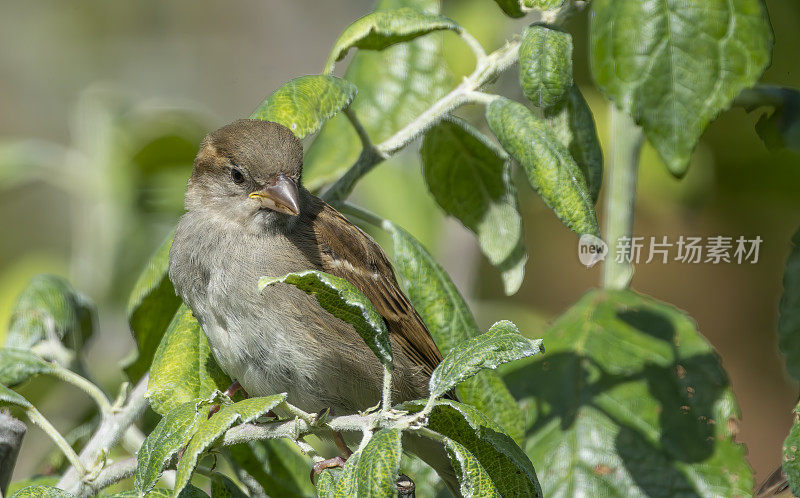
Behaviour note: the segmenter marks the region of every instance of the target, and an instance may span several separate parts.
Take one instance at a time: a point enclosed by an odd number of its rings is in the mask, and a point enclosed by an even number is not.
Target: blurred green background
[[[206,132],[251,112],[265,96],[292,77],[320,72],[333,42],[345,25],[370,10],[372,1],[253,0],[234,2],[140,0],[136,2],[4,0],[0,5],[0,287],[0,340],[17,293],[34,273],[47,272],[64,275],[99,304],[101,328],[87,351],[90,373],[111,392],[123,378],[117,365],[133,348],[123,313],[127,296],[139,270],[181,214],[183,192],[197,144]],[[685,180],[673,180],[652,150],[646,147],[641,167],[635,233],[642,236],[759,236],[764,240],[758,264],[642,264],[637,267],[632,287],[688,311],[721,355],[742,408],[739,440],[747,444],[758,481],[779,464],[781,444],[788,431],[798,391],[786,376],[777,350],[775,328],[782,273],[791,235],[800,223],[800,156],[787,151],[769,152],[752,130],[760,111],[749,114],[736,108],[723,114],[704,136]],[[536,336],[548,322],[599,281],[599,266],[588,271],[578,263],[575,238],[527,187],[519,189],[530,259],[524,284],[516,296],[505,298],[497,272],[481,256],[474,238],[455,221],[443,217],[423,185],[414,148],[373,172],[358,187],[354,199],[407,228],[432,249],[473,305],[482,326],[504,317],[514,320],[527,335]],[[795,0],[766,0],[776,37],[773,63],[763,82],[800,87],[797,52],[800,48],[800,4]],[[443,12],[467,28],[491,51],[531,20],[511,21],[489,0],[445,0]],[[72,388],[52,389],[35,380],[24,390],[63,431],[76,425],[89,403]],[[584,15],[567,24],[575,37],[575,75],[593,109],[604,146],[608,144],[608,105],[592,86],[587,63],[586,19]],[[18,478],[42,470],[49,444],[38,430],[29,431],[15,474]],[[471,70],[471,57],[455,35],[444,34],[448,62],[456,77]],[[497,82],[502,94],[521,97],[513,72]],[[462,114],[481,126],[478,109],[465,109]]]

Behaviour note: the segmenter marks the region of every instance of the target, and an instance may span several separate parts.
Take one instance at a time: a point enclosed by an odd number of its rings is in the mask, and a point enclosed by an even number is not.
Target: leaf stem
[[[352,109],[348,107],[343,111],[346,116],[349,120],[357,133],[362,144],[363,149],[371,149],[374,147],[370,138],[367,132],[357,117]]]
[[[360,156],[352,166],[321,195],[323,199],[331,203],[345,199],[352,191],[357,182],[377,165],[408,145],[458,107],[470,103],[486,103],[487,99],[486,95],[478,91],[494,81],[499,75],[518,61],[519,40],[514,40],[479,60],[474,71],[458,86],[440,99],[411,122],[384,141],[370,148],[364,148]]]
[[[385,415],[391,408],[391,393],[392,375],[392,371],[388,367],[384,365],[383,370],[384,370],[383,381],[382,404],[382,415],[386,416]]]
[[[633,253],[618,254],[621,239],[626,238],[631,239],[633,230],[633,221],[638,169],[643,137],[642,131],[625,112],[618,109],[611,103],[611,129],[612,133],[611,154],[607,177],[605,227],[605,241],[610,247],[603,266],[602,284],[605,289],[624,289],[628,287],[634,271],[630,261]],[[628,251],[632,251],[631,241]]]
[[[58,364],[53,363],[52,375],[59,379],[72,385],[83,391],[93,399],[100,409],[104,417],[111,412],[112,408],[109,400],[103,391],[97,386],[85,378]]]
[[[458,34],[467,45],[472,51],[476,58],[477,64],[480,64],[482,60],[486,57],[486,53],[483,47],[477,39],[464,29],[461,29]]]
[[[38,426],[48,435],[64,454],[77,473],[81,476],[86,475],[86,469],[80,460],[77,454],[71,446],[58,431],[35,407],[32,406],[26,409],[26,413],[31,422]]]

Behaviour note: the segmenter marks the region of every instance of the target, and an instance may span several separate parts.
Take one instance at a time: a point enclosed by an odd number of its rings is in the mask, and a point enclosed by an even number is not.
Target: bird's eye
[[[230,172],[232,181],[237,184],[242,184],[245,180],[245,178],[241,170],[236,167],[232,167]]]

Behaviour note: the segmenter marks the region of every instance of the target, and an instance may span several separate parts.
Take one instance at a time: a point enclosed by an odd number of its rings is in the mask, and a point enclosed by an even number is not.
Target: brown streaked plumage
[[[301,187],[302,146],[290,131],[277,123],[241,119],[208,135],[201,144],[188,185],[185,204],[187,210],[177,227],[170,253],[170,277],[177,291],[201,324],[218,364],[251,395],[259,396],[285,392],[289,402],[310,413],[329,408],[340,416],[376,405],[380,399],[382,376],[380,363],[351,325],[322,310],[315,298],[290,285],[269,286],[259,293],[257,279],[315,268],[351,281],[373,304],[387,324],[394,355],[393,402],[427,398],[429,377],[442,357],[422,320],[400,288],[388,259],[378,244],[334,209]],[[454,472],[441,445],[410,436],[404,439],[404,446],[431,464],[453,490],[457,488]]]

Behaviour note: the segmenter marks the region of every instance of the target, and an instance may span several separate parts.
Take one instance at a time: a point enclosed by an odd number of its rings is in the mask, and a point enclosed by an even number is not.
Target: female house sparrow
[[[206,334],[218,364],[250,394],[258,396],[287,392],[289,402],[310,413],[328,408],[338,415],[351,414],[377,404],[381,398],[382,366],[351,325],[327,313],[313,297],[290,285],[270,286],[259,292],[256,283],[261,276],[278,276],[304,270],[320,270],[347,279],[369,298],[386,322],[394,354],[393,399],[399,402],[427,397],[429,377],[442,358],[424,323],[399,287],[387,257],[375,241],[300,184],[303,146],[288,128],[276,123],[254,120],[239,120],[208,135],[202,142],[187,189],[184,215],[179,222],[170,253],[169,275],[179,295],[192,310]],[[434,467],[451,486],[455,483],[453,471],[443,450],[419,438],[408,438],[407,447]]]

